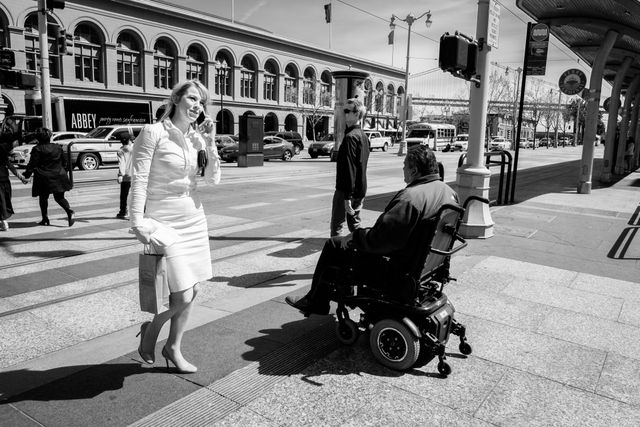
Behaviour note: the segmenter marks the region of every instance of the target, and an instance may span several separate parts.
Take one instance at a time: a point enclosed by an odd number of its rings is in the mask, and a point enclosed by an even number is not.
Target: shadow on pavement
[[[52,382],[17,395],[6,398],[0,398],[0,404],[12,403],[24,401],[52,401],[86,399],[95,397],[106,391],[121,389],[126,378],[133,375],[144,374],[155,371],[163,373],[167,370],[160,368],[144,368],[138,363],[124,363],[120,364],[109,364],[61,367],[43,371],[19,370],[0,373],[0,384],[20,384],[23,389],[30,384],[42,384],[48,378],[61,378]],[[0,386],[0,392],[6,396],[5,392]]]

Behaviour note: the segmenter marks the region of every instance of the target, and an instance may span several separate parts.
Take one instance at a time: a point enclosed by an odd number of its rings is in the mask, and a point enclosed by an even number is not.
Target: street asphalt
[[[576,194],[580,147],[547,150],[559,154],[553,161],[533,163],[531,150],[522,152],[515,203],[490,208],[496,236],[485,240],[474,240],[452,259],[452,276],[456,278],[445,290],[466,330],[473,354],[460,355],[455,337],[446,350],[453,372],[446,379],[439,375],[434,361],[419,369],[399,373],[380,366],[371,354],[366,333],[351,347],[336,341],[334,316],[304,316],[284,303],[284,296],[303,294],[309,285],[317,257],[327,234],[332,185],[320,162],[292,162],[287,184],[274,174],[275,162],[251,170],[225,165],[223,185],[203,194],[212,244],[214,279],[203,286],[182,345],[185,356],[200,369],[190,376],[167,370],[160,353],[167,331],[160,336],[153,366],[142,364],[136,350],[140,324],[151,316],[137,310],[137,245],[127,231],[127,223],[116,219],[117,185],[79,185],[68,195],[79,221],[70,229],[52,200],[52,227],[36,227],[37,204],[26,188],[13,181],[16,215],[9,221],[11,229],[0,237],[0,426],[234,426],[493,425],[640,426],[640,236],[640,171],[617,177],[611,185],[594,182],[592,194]],[[371,189],[363,216],[370,225],[401,184],[400,164],[393,152],[372,154]],[[456,167],[448,167],[446,181],[454,180]],[[497,177],[492,177],[492,199],[496,198]],[[448,165],[455,164],[457,156],[448,156]],[[595,160],[594,171],[599,172],[601,160]]]

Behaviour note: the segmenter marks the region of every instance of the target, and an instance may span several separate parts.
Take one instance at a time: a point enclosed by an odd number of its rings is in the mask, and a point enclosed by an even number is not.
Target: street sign
[[[492,47],[498,49],[499,37],[500,8],[500,7],[495,0],[491,0],[489,7],[489,17],[487,37],[487,45]]]
[[[0,68],[2,68],[9,69],[14,67],[15,65],[15,55],[13,51],[5,48],[5,49],[0,50]]]
[[[545,75],[546,71],[546,66],[549,37],[549,28],[547,25],[539,23],[532,26],[527,44],[528,53],[529,53],[526,75]]]
[[[559,87],[562,93],[569,95],[575,95],[581,92],[585,88],[587,80],[585,74],[582,70],[576,69],[569,69],[563,73],[560,77],[559,82]]]

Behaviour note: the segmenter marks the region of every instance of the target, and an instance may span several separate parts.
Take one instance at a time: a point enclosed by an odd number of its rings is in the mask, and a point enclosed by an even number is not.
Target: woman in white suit
[[[175,85],[165,112],[158,123],[146,126],[135,141],[132,160],[133,164],[130,209],[130,218],[132,229],[139,241],[163,252],[166,257],[168,281],[170,293],[168,310],[154,316],[152,321],[141,325],[139,355],[145,363],[154,364],[155,356],[154,351],[158,335],[164,324],[170,319],[169,337],[161,352],[169,368],[170,360],[180,373],[194,373],[198,369],[185,359],[181,350],[181,342],[197,291],[197,283],[212,278],[212,273],[208,229],[205,214],[197,191],[196,176],[199,169],[198,152],[205,149],[208,159],[205,175],[206,183],[217,183],[220,178],[220,163],[214,141],[214,123],[208,116],[199,126],[195,123],[204,110],[210,98],[207,90],[197,79]]]

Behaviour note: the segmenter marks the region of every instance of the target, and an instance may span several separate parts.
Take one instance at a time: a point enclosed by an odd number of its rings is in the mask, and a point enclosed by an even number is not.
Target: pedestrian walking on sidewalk
[[[121,147],[117,154],[118,164],[118,170],[117,181],[120,185],[120,207],[116,218],[121,219],[126,219],[127,211],[127,200],[131,185],[132,165],[131,159],[132,157],[131,153],[133,145],[132,139],[130,133],[124,133],[121,138]]]
[[[168,369],[170,360],[180,373],[192,373],[197,371],[197,367],[187,361],[182,354],[181,343],[198,289],[198,283],[210,279],[212,274],[208,227],[202,204],[196,187],[196,178],[199,168],[198,153],[204,150],[208,159],[205,168],[205,182],[216,184],[220,178],[220,163],[214,140],[214,123],[208,115],[199,126],[195,122],[205,109],[210,97],[206,88],[198,80],[192,80],[175,85],[164,114],[156,124],[146,125],[134,143],[132,161],[133,166],[130,207],[131,228],[140,242],[161,249],[166,258],[167,275],[170,293],[168,310],[154,316],[153,321],[141,324],[139,354],[145,363],[154,363],[155,357],[154,351],[158,335],[164,324],[170,320],[169,336],[162,350]]]
[[[69,228],[75,223],[74,213],[65,197],[64,193],[73,187],[69,179],[65,168],[66,160],[60,145],[51,142],[52,132],[46,128],[38,128],[34,133],[37,144],[32,150],[24,175],[27,179],[34,175],[32,190],[32,197],[39,197],[39,203],[42,219],[38,224],[48,226],[50,222],[48,216],[48,195],[53,194],[54,200],[66,211]]]
[[[330,225],[330,233],[331,237],[339,236],[346,220],[349,231],[351,232],[360,227],[360,214],[367,188],[367,181],[366,177],[370,146],[369,140],[360,127],[360,123],[364,117],[366,109],[360,100],[356,98],[351,98],[346,101],[344,110],[346,127],[344,137],[339,147],[336,166],[336,185],[332,203],[332,211]]]
[[[0,136],[0,231],[7,231],[9,228],[8,220],[14,213],[11,200],[12,196],[12,189],[9,177],[9,170],[25,184],[28,182],[9,160],[9,155],[17,138],[17,125],[9,118],[2,128]]]

